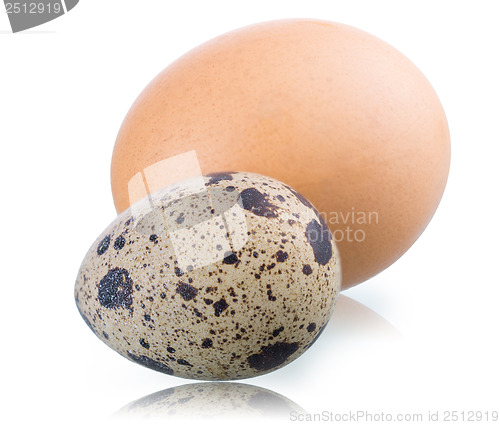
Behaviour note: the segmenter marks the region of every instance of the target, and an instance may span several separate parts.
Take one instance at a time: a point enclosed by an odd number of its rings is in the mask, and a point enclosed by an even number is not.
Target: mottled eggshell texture
[[[93,244],[83,262],[77,277],[75,292],[77,306],[86,323],[101,340],[125,357],[151,369],[181,377],[208,380],[222,380],[248,378],[275,370],[294,360],[313,344],[329,320],[340,286],[340,266],[337,250],[327,225],[312,205],[296,191],[277,180],[251,173],[219,173],[194,178],[167,187],[143,199],[118,216]]]

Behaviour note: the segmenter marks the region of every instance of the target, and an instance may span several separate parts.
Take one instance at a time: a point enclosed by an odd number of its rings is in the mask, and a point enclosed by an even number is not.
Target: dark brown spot
[[[170,353],[175,353],[176,350],[175,349],[171,347],[167,347],[167,351]]]
[[[287,260],[288,258],[288,253],[281,250],[279,250],[276,254],[276,260],[279,262],[283,262]]]
[[[320,216],[321,225],[317,220],[313,220],[307,225],[305,235],[314,252],[315,261],[322,265],[324,265],[328,263],[332,256],[333,252],[332,253],[331,233],[323,219]]]
[[[102,255],[108,250],[110,243],[110,235],[107,235],[99,244],[97,248],[97,253],[98,255]]]
[[[197,295],[198,291],[197,289],[190,285],[182,282],[178,282],[176,292],[181,295],[182,298],[187,301],[191,300]]]
[[[128,356],[135,362],[153,370],[164,373],[169,375],[173,375],[173,370],[164,364],[154,360],[146,356],[140,355],[142,356],[137,356],[129,352],[128,351]]]
[[[177,224],[182,224],[184,221],[184,213],[181,213],[177,218],[176,220]]]
[[[229,181],[234,179],[233,178],[231,174],[234,172],[219,172],[215,173],[211,173],[206,175],[211,178],[207,184],[207,185],[211,185],[216,184],[221,181],[225,180]]]
[[[323,332],[326,327],[328,323],[326,323],[320,330],[316,336],[313,340],[308,346],[309,347],[313,345],[317,340]]]
[[[271,289],[268,289],[267,293],[268,297],[269,300],[272,301],[276,301],[276,297],[274,296],[273,295],[273,294]],[[269,287],[269,285],[267,286]]]
[[[234,264],[238,262],[238,258],[236,254],[236,253],[228,251],[225,254],[223,261],[224,264]]]
[[[285,198],[281,195],[277,195],[276,198],[281,202],[285,202]]]
[[[121,250],[124,246],[126,242],[125,238],[124,237],[120,235],[115,241],[114,244],[114,249],[118,251],[119,250]]]
[[[141,346],[145,348],[145,349],[149,349],[150,348],[150,344],[146,342],[142,337],[139,341]]]
[[[177,362],[178,364],[192,367],[192,364],[191,364],[187,361],[183,359],[178,359]]]
[[[313,332],[316,328],[316,323],[313,323],[309,324],[307,328],[306,328],[308,332]]]
[[[311,266],[309,264],[305,264],[303,267],[302,271],[305,275],[309,275],[313,273]]]
[[[260,352],[252,355],[247,358],[249,363],[252,368],[261,371],[265,371],[276,368],[285,362],[290,356],[296,352],[299,347],[298,343],[291,343],[279,342],[272,345],[262,347]]]
[[[213,341],[209,338],[205,338],[207,339],[204,339],[201,346],[203,347],[201,348],[209,348],[213,346]]]
[[[158,238],[159,237],[155,234],[151,234],[149,240],[152,242],[156,242]]]
[[[261,216],[269,218],[274,218],[278,217],[277,211],[278,207],[270,203],[266,194],[263,194],[254,188],[249,188],[242,191],[240,195],[241,205],[242,203],[243,208],[253,213],[258,216]]]
[[[106,308],[111,309],[115,309],[119,307],[130,309],[133,301],[132,290],[133,292],[133,282],[127,270],[122,268],[114,268],[107,273],[100,281],[98,291],[98,298],[101,305]]]
[[[183,270],[178,267],[175,267],[174,270],[174,274],[175,272],[176,276],[180,277],[184,274]]]
[[[214,303],[213,305],[215,313],[215,314],[218,318],[220,315],[228,306],[227,301],[226,303],[225,299],[220,299],[220,300]]]
[[[281,332],[285,329],[284,328],[282,325],[280,328],[274,330],[273,333],[273,337],[277,337],[280,333]]]

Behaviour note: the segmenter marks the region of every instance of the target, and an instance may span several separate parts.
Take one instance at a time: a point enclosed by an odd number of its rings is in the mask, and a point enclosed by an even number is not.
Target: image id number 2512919
[[[60,3],[30,2],[15,2],[11,3],[5,3],[7,14],[21,14],[19,13],[28,14],[52,14],[50,13],[58,14],[62,12],[62,7]]]

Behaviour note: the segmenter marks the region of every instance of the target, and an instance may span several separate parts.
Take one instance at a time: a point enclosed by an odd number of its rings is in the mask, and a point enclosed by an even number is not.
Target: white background
[[[81,319],[73,302],[73,285],[80,263],[92,242],[116,216],[111,196],[109,170],[114,140],[126,112],[140,91],[158,72],[190,48],[229,30],[264,20],[292,17],[320,18],[350,24],[378,36],[404,53],[421,69],[434,86],[447,113],[452,141],[452,164],[447,188],[436,216],[416,244],[394,265],[369,281],[343,293],[363,305],[359,306],[342,297],[333,319],[315,346],[289,366],[246,383],[269,389],[289,398],[308,412],[366,410],[375,413],[424,413],[438,411],[500,410],[500,276],[499,222],[500,142],[500,9],[498,1],[247,1],[84,0],[64,17],[26,32],[12,35],[4,9],[0,15],[0,51],[1,233],[1,373],[3,423],[99,423],[131,401],[160,390],[191,382],[136,366],[106,347],[92,334]]]

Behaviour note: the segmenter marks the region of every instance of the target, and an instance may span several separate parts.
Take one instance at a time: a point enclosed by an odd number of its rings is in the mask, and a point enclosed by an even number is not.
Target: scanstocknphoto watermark
[[[428,411],[424,413],[407,413],[401,412],[395,413],[381,412],[372,412],[365,410],[359,410],[344,412],[342,413],[325,410],[318,413],[301,413],[294,411],[290,412],[290,421],[295,422],[336,422],[340,423],[353,422],[385,422],[416,423],[420,422],[433,423],[438,422],[442,423],[453,422],[499,422],[499,412],[494,410],[456,410]]]
[[[351,422],[424,422],[424,414],[420,413],[399,413],[371,412],[364,410],[352,411],[341,413],[325,410],[319,413],[299,413],[292,411],[290,414],[290,420],[293,422],[336,422],[340,423]]]

